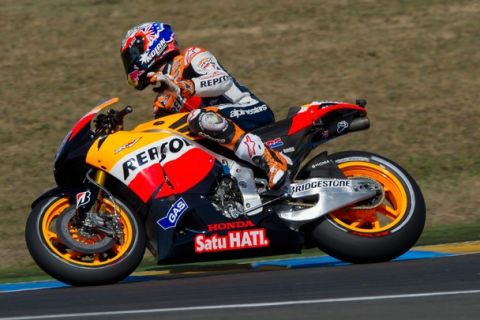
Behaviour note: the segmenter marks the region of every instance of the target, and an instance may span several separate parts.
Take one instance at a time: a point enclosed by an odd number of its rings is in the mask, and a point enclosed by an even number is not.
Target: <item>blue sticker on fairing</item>
[[[166,216],[162,218],[157,221],[157,224],[165,230],[172,228],[176,226],[179,220],[189,207],[183,198],[179,198],[170,208]]]

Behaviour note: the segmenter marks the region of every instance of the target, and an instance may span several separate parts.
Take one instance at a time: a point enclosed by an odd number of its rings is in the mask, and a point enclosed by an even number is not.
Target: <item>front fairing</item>
[[[216,162],[215,155],[198,144],[189,135],[187,114],[178,113],[170,115],[163,118],[150,121],[139,125],[132,130],[118,131],[95,140],[88,152],[85,162],[91,167],[97,168],[109,174],[131,190],[146,204],[152,196],[159,198],[165,198],[175,194],[181,194],[185,192],[193,192],[192,189],[209,175]]]
[[[88,168],[85,163],[86,155],[95,140],[93,133],[90,128],[90,124],[92,120],[101,110],[119,101],[119,98],[113,98],[102,103],[91,110],[78,121],[75,124],[65,137],[56,155],[54,165],[54,171],[55,179],[58,185],[71,185],[82,181]]]

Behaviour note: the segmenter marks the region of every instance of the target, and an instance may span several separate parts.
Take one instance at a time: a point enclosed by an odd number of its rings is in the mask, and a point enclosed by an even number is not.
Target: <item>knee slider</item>
[[[199,118],[201,114],[205,112],[205,110],[201,109],[195,109],[190,112],[187,118],[189,128],[193,133],[198,134],[201,130],[201,128],[199,122]]]
[[[232,138],[234,134],[235,128],[232,122],[221,115],[215,112],[211,111],[206,111],[202,109],[197,109],[190,112],[188,119],[189,127],[194,133],[212,140],[216,141],[220,143],[229,143]]]

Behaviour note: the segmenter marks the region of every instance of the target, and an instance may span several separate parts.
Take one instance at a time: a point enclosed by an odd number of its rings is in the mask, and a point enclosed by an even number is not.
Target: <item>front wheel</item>
[[[384,196],[381,202],[371,206],[359,204],[329,213],[313,230],[312,237],[320,249],[328,254],[341,260],[356,263],[365,263],[389,261],[408,251],[415,243],[421,234],[425,223],[425,203],[421,192],[417,184],[407,172],[397,164],[383,157],[371,153],[355,151],[348,151],[330,155],[329,158],[334,162],[347,178],[363,177],[374,180],[382,186]]]
[[[138,266],[142,259],[145,251],[145,234],[143,226],[136,215],[124,204],[118,198],[113,202],[104,198],[100,200],[98,216],[102,218],[106,226],[113,225],[116,231],[115,235],[110,234],[96,230],[81,229],[75,221],[75,204],[67,197],[50,197],[38,203],[33,209],[27,221],[25,233],[27,246],[35,262],[48,274],[61,281],[75,286],[100,285],[118,282],[128,276]]]

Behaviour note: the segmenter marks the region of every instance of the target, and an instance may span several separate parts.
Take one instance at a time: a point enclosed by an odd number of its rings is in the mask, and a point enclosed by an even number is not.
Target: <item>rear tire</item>
[[[68,248],[60,242],[55,226],[55,221],[62,212],[71,207],[70,199],[65,197],[50,197],[38,203],[33,209],[28,218],[26,225],[26,242],[30,253],[34,260],[46,273],[63,282],[76,286],[102,285],[114,283],[122,280],[135,270],[144,256],[146,239],[143,225],[135,214],[124,204],[116,198],[117,210],[120,214],[122,227],[124,234],[124,242],[119,242],[107,252],[100,253],[93,255],[77,252]]]
[[[383,157],[371,153],[355,151],[348,151],[330,155],[329,158],[334,161],[343,173],[348,177],[367,177],[380,183],[385,191],[385,201],[375,209],[367,209],[349,208],[332,212],[322,219],[311,233],[312,238],[319,248],[328,254],[341,260],[353,263],[367,263],[387,261],[394,259],[407,251],[415,244],[422,232],[425,222],[426,210],[423,196],[417,184],[407,172],[397,164]]]

